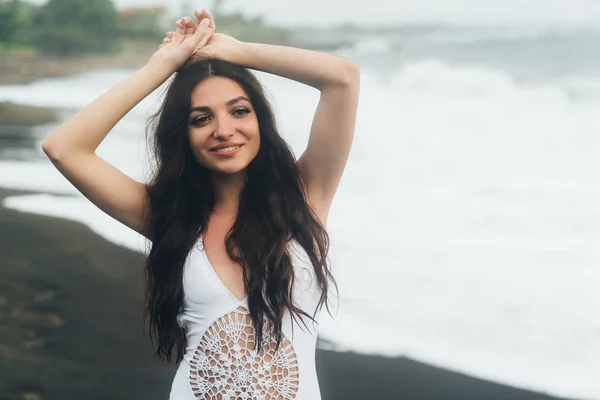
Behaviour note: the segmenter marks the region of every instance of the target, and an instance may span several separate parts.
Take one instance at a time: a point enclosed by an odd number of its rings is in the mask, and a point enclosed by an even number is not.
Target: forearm
[[[335,55],[291,47],[252,43],[240,43],[238,51],[226,56],[226,60],[245,67],[266,72],[294,80],[311,86],[320,90],[327,85],[335,85],[352,83],[358,73],[358,69],[355,63],[347,59]]]
[[[154,64],[149,63],[102,95],[61,125],[46,138],[42,145],[44,151],[52,158],[59,158],[84,152],[93,153],[108,134],[121,119],[134,107],[163,83],[171,75],[171,71]]]

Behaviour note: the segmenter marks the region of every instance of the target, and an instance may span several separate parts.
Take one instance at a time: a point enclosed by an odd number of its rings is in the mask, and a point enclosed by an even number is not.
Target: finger
[[[196,34],[198,34],[203,37],[206,36],[207,40],[214,31],[214,27],[210,25],[212,24],[211,23],[210,19],[202,15],[200,19],[199,17],[199,22],[198,26],[196,30]]]
[[[210,25],[210,20],[207,18],[203,18],[200,22],[193,36],[192,35],[193,40],[188,41],[190,45],[196,47],[194,48],[203,47],[206,45],[214,30]]]
[[[210,27],[214,29],[215,25],[214,20],[212,16],[206,9],[202,9],[202,11],[194,10],[194,14],[198,22],[202,21],[202,19],[207,18],[209,18],[210,22]]]
[[[194,10],[193,13],[196,18],[198,22],[198,23],[205,17],[204,14],[204,8],[202,11]]]
[[[190,16],[186,16],[182,18],[186,29],[184,34],[189,35],[193,34],[196,30],[196,25],[192,18],[188,17]]]
[[[176,28],[175,33],[181,35],[185,35],[186,30],[186,26],[182,19],[180,19],[176,21]]]
[[[216,24],[215,23],[214,18],[211,13],[207,10],[203,10],[205,11],[205,15],[209,18],[211,22],[210,26],[214,29],[216,28]]]
[[[214,27],[210,26],[210,19],[205,17],[200,22],[196,31],[196,34],[200,32],[202,36],[206,36],[206,39],[208,39],[214,31]]]
[[[173,42],[176,43],[180,43],[183,39],[185,36],[185,34],[178,34],[177,32],[169,31],[168,33],[167,31],[165,37],[170,39],[172,43]]]

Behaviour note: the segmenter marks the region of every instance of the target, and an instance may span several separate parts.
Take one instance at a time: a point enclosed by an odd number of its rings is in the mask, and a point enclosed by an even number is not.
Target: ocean
[[[363,76],[355,140],[349,162],[330,213],[328,228],[332,239],[331,262],[340,288],[339,307],[334,302],[335,320],[322,313],[321,346],[336,350],[392,356],[401,355],[484,379],[571,398],[600,400],[600,111],[600,29],[580,26],[540,27],[413,26],[370,33],[335,52],[358,61]],[[41,191],[45,194],[6,198],[5,207],[79,220],[114,243],[144,252],[145,240],[105,215],[75,191],[42,154],[39,144],[59,123],[34,127],[34,149],[29,142],[0,153],[0,187]],[[0,86],[0,100],[59,108],[62,121],[133,72],[128,70],[103,70],[62,78],[43,79],[24,86]],[[319,98],[317,90],[263,73],[258,73],[275,107],[280,130],[298,156],[306,144],[313,114]],[[144,180],[148,175],[144,127],[147,116],[159,103],[160,89],[133,109],[115,128],[98,150],[98,154],[136,179]]]

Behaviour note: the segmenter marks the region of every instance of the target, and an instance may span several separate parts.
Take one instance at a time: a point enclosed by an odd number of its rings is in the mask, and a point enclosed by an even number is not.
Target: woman
[[[178,21],[146,65],[65,122],[44,141],[42,147],[59,171],[99,208],[153,242],[146,264],[146,314],[157,355],[163,360],[180,362],[171,391],[171,399],[320,399],[314,360],[319,313],[327,298],[330,280],[335,284],[327,263],[328,237],[325,228],[329,209],[346,163],[353,136],[359,89],[359,71],[354,63],[341,57],[293,48],[241,42],[217,32],[211,13],[194,11],[198,26],[189,16]],[[175,73],[161,108],[151,121],[157,168],[151,181],[146,184],[134,181],[94,153],[114,125],[132,108]],[[246,68],[277,74],[317,88],[321,93],[306,150],[297,161],[277,131],[271,109],[258,81]]]

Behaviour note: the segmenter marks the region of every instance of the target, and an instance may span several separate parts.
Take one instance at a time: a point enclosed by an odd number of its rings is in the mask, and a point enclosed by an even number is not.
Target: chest
[[[243,270],[240,264],[231,259],[227,251],[225,242],[227,234],[233,225],[235,218],[230,216],[218,216],[214,215],[210,217],[203,239],[204,251],[209,262],[209,266],[215,273],[226,290],[239,300],[246,298],[246,293],[244,285]]]

